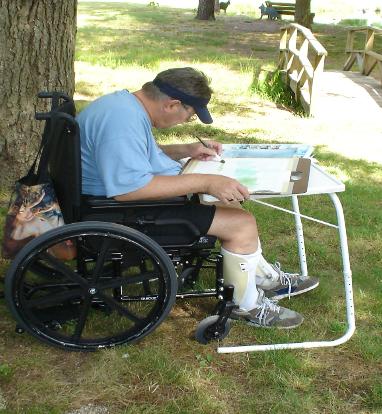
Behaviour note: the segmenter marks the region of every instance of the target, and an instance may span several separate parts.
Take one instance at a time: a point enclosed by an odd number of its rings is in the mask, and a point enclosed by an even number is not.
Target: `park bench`
[[[295,17],[296,9],[296,5],[294,1],[294,3],[278,2],[268,0],[266,1],[265,2],[266,6],[272,8],[277,11],[277,12],[280,16],[283,15],[290,15]],[[315,13],[310,13],[309,18],[309,24],[312,24],[315,16]]]
[[[266,1],[266,6],[274,9],[281,15],[295,15],[295,3],[273,2],[275,1]]]

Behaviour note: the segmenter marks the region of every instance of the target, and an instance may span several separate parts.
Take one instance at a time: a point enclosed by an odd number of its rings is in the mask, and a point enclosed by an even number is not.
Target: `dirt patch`
[[[287,22],[279,20],[255,19],[249,17],[243,16],[231,16],[227,17],[223,16],[222,17],[218,17],[218,21],[223,20],[225,29],[230,31],[245,32],[275,33],[280,34],[280,28]]]
[[[96,406],[92,404],[87,404],[89,405],[80,408],[74,411],[72,411],[66,414],[108,414],[109,412],[109,410],[105,407],[100,406]]]

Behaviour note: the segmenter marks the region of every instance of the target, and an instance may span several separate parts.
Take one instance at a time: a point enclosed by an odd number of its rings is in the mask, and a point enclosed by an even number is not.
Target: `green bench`
[[[295,3],[273,2],[275,1],[266,1],[266,6],[274,9],[281,15],[295,15]]]

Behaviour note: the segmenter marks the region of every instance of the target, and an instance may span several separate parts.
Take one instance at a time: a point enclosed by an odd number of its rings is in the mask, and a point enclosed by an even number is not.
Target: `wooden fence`
[[[317,86],[320,76],[324,69],[324,63],[327,52],[314,36],[310,30],[296,23],[292,23],[281,28],[280,49],[278,68],[283,74],[284,81],[292,90],[295,96],[296,101],[300,102],[307,114],[310,115],[314,114],[314,105]]]
[[[375,35],[382,35],[382,30],[370,27],[361,27],[359,28],[352,28],[348,29],[347,42],[345,51],[347,58],[343,68],[344,71],[349,71],[355,62],[357,62],[359,70],[361,73],[368,76],[372,72],[375,67],[377,67],[379,71],[379,77],[382,85],[382,54],[376,52],[373,48]],[[355,35],[361,33],[365,35],[365,39],[363,48],[357,50],[354,45]]]

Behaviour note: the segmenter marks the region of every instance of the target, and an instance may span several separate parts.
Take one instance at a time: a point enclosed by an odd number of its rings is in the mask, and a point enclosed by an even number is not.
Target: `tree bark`
[[[312,21],[310,4],[312,0],[296,0],[295,22],[310,29]]]
[[[215,20],[214,9],[215,4],[215,0],[199,0],[199,3],[197,12],[196,19],[203,20]]]
[[[219,2],[220,4],[219,0],[214,0],[214,12],[218,14],[220,13],[220,6]]]
[[[0,0],[0,159],[0,188],[4,189],[25,173],[34,157],[43,126],[41,122],[34,121],[34,113],[37,109],[41,111],[46,109],[41,101],[37,103],[37,92],[44,90],[50,90],[63,91],[70,95],[74,93],[74,57],[76,26],[76,12],[77,0]]]

